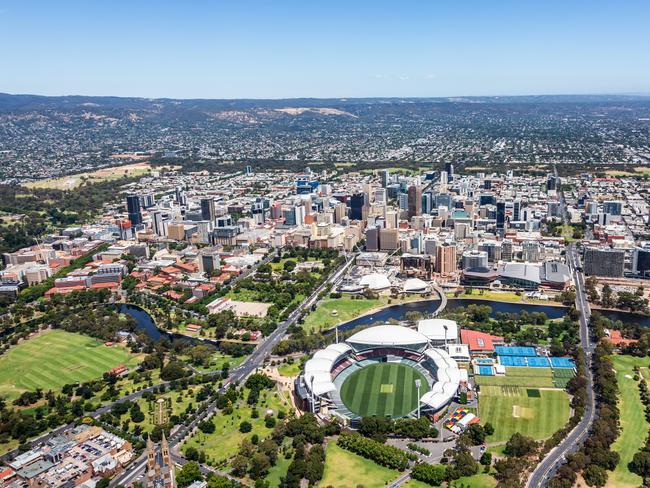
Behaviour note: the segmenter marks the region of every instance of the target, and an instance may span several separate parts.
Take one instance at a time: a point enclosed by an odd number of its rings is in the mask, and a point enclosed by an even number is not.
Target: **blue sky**
[[[647,0],[603,1],[556,0],[482,1],[335,0],[319,1],[188,1],[108,0],[65,1],[0,0],[0,91],[14,93],[106,95],[187,98],[249,98],[423,96],[609,93],[650,93],[650,4]]]

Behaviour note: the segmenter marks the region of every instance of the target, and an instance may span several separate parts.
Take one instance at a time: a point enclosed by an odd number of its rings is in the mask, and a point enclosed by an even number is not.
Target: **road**
[[[239,383],[254,371],[260,367],[273,348],[286,334],[287,329],[297,321],[305,310],[307,310],[318,301],[318,297],[328,285],[336,283],[343,275],[352,263],[354,259],[350,259],[343,264],[288,316],[286,320],[278,324],[278,328],[263,340],[241,365],[231,371],[228,378],[217,392],[222,393],[231,384]],[[215,400],[208,405],[205,410],[198,415],[187,425],[183,424],[177,427],[171,434],[168,440],[170,448],[173,452],[174,462],[182,465],[184,460],[177,449],[184,439],[194,431],[198,424],[215,413],[217,409]],[[146,457],[144,452],[126,471],[110,482],[110,487],[121,485],[127,486],[139,477],[143,475],[146,464]]]
[[[576,291],[576,299],[575,306],[579,313],[580,340],[582,348],[586,354],[587,398],[584,416],[577,425],[558,446],[551,450],[530,476],[526,487],[535,488],[547,486],[549,481],[554,477],[558,470],[566,461],[566,456],[577,451],[588,436],[595,417],[595,398],[593,388],[593,376],[591,366],[591,360],[595,345],[591,343],[588,325],[591,314],[589,304],[586,296],[584,278],[575,244],[571,243],[567,246],[566,257],[567,264],[570,268]],[[564,220],[568,223],[568,217],[565,206],[564,196],[560,193],[561,205],[561,212]]]

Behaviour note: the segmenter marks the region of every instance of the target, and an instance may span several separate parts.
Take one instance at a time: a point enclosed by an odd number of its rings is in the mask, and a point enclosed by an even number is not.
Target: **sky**
[[[605,1],[593,0],[534,1],[486,0],[411,0],[193,1],[139,0],[69,1],[0,0],[0,92],[52,95],[100,95],[183,98],[410,97],[551,94],[650,93],[650,2],[646,0]]]

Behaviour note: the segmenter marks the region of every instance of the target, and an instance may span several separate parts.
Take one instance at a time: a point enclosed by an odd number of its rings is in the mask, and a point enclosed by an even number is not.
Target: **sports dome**
[[[360,281],[360,285],[364,286],[371,290],[381,290],[385,289],[390,288],[391,284],[387,276],[383,274],[379,273],[374,273],[363,276]]]

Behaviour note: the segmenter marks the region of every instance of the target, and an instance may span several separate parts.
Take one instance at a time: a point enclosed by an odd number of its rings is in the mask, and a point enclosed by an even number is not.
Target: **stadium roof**
[[[405,292],[414,292],[426,289],[428,285],[422,280],[418,278],[409,278],[404,283],[403,288]]]
[[[501,278],[524,281],[539,284],[541,283],[540,272],[540,265],[531,263],[524,263],[506,262],[499,267],[498,274]]]
[[[403,346],[425,344],[429,341],[426,336],[412,329],[406,327],[395,325],[382,325],[365,329],[358,332],[347,339],[348,343],[372,346]]]
[[[446,319],[426,319],[418,321],[418,331],[433,341],[446,341],[456,342],[458,335],[458,326],[455,321]]]

